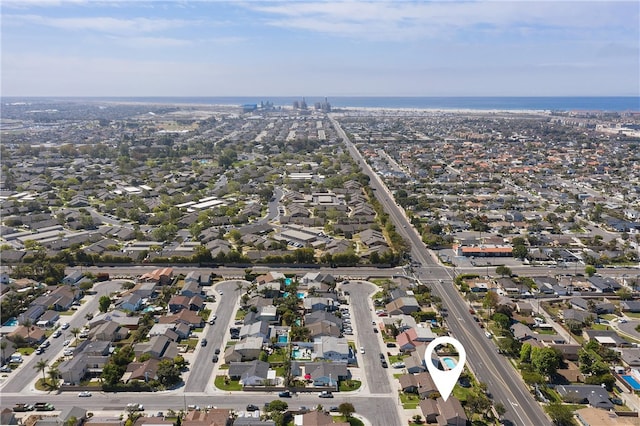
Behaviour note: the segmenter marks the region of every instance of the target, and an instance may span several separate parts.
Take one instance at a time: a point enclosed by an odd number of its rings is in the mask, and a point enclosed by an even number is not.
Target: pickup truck
[[[34,406],[29,404],[19,403],[13,407],[13,411],[16,412],[23,412],[32,411],[34,410]]]
[[[35,411],[53,411],[55,408],[52,404],[44,402],[39,402],[34,404]]]

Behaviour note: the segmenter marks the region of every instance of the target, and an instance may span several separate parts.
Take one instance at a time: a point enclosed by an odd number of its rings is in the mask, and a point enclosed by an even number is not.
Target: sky
[[[180,1],[1,0],[0,91],[2,96],[445,96],[640,96],[640,1],[634,1],[422,1],[418,0],[370,1]]]

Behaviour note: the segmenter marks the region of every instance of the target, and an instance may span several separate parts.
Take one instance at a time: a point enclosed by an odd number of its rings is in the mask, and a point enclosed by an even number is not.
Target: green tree
[[[520,353],[520,361],[524,363],[528,363],[531,362],[531,356],[532,348],[530,344],[526,343],[522,345]]]
[[[180,370],[176,366],[173,360],[166,359],[161,361],[158,365],[157,374],[159,382],[166,387],[170,387],[175,385],[179,383],[181,379]]]
[[[495,272],[501,276],[503,277],[506,276],[510,276],[512,275],[512,271],[509,267],[502,265],[498,266],[497,265]]]
[[[531,364],[537,372],[545,376],[549,377],[555,374],[561,362],[562,358],[558,352],[552,348],[533,348],[531,355]]]
[[[597,269],[592,265],[586,265],[585,270],[585,275],[586,273],[588,277],[592,277],[597,271]]]
[[[54,367],[51,367],[48,371],[47,373],[49,377],[50,381],[50,386],[55,389],[56,389],[60,386],[58,386],[58,382],[60,375],[60,373],[58,369]]]
[[[34,369],[38,370],[42,373],[43,377],[43,384],[46,384],[46,380],[45,371],[48,365],[48,360],[44,359],[41,359],[35,364]]]
[[[497,293],[493,291],[488,291],[485,295],[483,299],[483,307],[487,309],[489,309],[489,317],[491,317],[492,313],[492,311],[496,308],[498,303],[499,297]]]
[[[495,313],[492,318],[496,323],[502,330],[508,330],[510,326],[511,321],[509,317],[502,313]]]
[[[106,313],[111,303],[109,296],[105,295],[104,295],[99,298],[99,311],[103,313]]]
[[[523,259],[528,255],[528,251],[527,247],[523,244],[521,245],[514,245],[512,251],[513,256],[519,259]]]
[[[75,340],[76,339],[77,339],[78,334],[80,334],[81,330],[80,328],[76,327],[72,328],[71,327],[70,331],[73,335]]]
[[[560,403],[551,403],[545,407],[545,409],[555,426],[574,426],[573,413],[570,407],[567,406]]]
[[[287,410],[289,405],[285,402],[281,400],[273,400],[267,405],[266,410],[269,412],[283,412]]]
[[[338,411],[346,418],[348,418],[352,416],[355,411],[353,404],[346,402],[345,403],[341,403],[338,407]]]

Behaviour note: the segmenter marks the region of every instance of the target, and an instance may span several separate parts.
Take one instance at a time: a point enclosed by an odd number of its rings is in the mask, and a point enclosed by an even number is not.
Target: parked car
[[[200,343],[202,347],[205,347],[207,344],[208,343],[206,338],[203,338]]]
[[[213,363],[217,363],[219,359],[219,356],[217,355],[213,355],[212,360]]]
[[[386,360],[382,360],[381,363],[382,367],[384,368],[388,368],[388,364],[387,364]]]
[[[365,350],[364,347],[361,346],[359,351],[360,351],[361,354],[365,354]]]
[[[253,404],[249,404],[246,406],[246,410],[249,411],[253,412],[254,411],[259,411],[259,407]]]
[[[61,336],[61,334],[62,334],[60,330],[55,330],[53,334],[52,335],[53,338],[57,338]]]
[[[215,349],[215,353],[216,355],[220,354],[220,349],[218,348]]]
[[[88,391],[83,391],[78,394],[78,397],[91,397],[92,395],[92,393]]]
[[[319,397],[322,398],[333,398],[333,394],[331,392],[327,391],[323,391],[319,393]]]
[[[7,365],[2,365],[4,366],[0,367],[0,372],[7,373],[13,372],[12,371],[12,369]]]
[[[128,403],[126,407],[128,411],[144,411],[144,407],[142,404],[136,403]]]
[[[63,323],[61,327],[62,330],[65,330],[69,328],[70,326],[70,324],[68,323]]]
[[[290,398],[291,396],[291,395],[290,391],[281,391],[283,392],[279,392],[278,396],[284,398]]]

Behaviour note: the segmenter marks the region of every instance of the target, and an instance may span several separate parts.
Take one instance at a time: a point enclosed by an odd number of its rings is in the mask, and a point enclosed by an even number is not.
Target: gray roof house
[[[348,344],[346,338],[338,338],[330,336],[322,336],[314,339],[314,354],[316,359],[322,359],[336,361],[342,361],[347,362],[349,351]]]
[[[263,343],[267,343],[270,337],[271,331],[269,324],[265,321],[259,321],[251,324],[242,326],[240,330],[240,338],[251,337],[257,337],[261,338]]]
[[[557,385],[556,390],[565,402],[580,403],[587,403],[593,407],[608,410],[614,408],[613,404],[610,400],[607,390],[597,385]]]
[[[228,374],[231,379],[239,380],[243,386],[252,386],[265,384],[268,376],[269,366],[270,366],[268,362],[254,360],[247,362],[231,362],[229,367]]]

